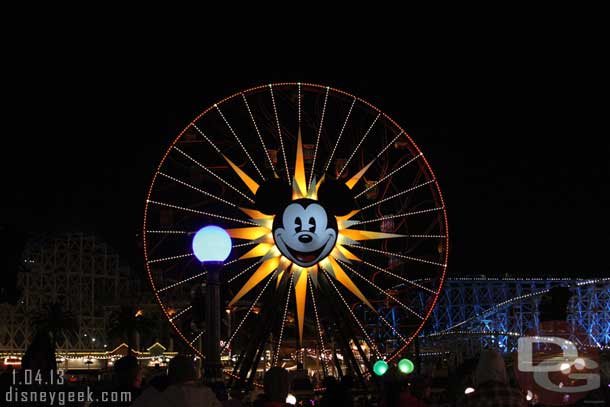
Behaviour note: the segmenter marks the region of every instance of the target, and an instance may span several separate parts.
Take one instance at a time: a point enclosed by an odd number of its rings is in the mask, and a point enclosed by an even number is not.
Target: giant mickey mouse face
[[[304,267],[311,266],[328,256],[337,241],[337,222],[333,215],[329,216],[326,210],[316,201],[309,199],[298,199],[290,203],[275,217],[273,225],[273,235],[275,243],[282,254],[295,263]]]

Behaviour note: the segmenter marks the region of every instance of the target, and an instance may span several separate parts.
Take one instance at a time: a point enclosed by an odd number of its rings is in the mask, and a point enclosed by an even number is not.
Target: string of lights
[[[423,320],[425,318],[411,308],[406,305],[399,300],[365,277],[363,276],[352,268],[346,263],[339,259],[338,260],[341,264],[370,285],[372,286],[380,292],[388,297],[405,309],[414,315]]]
[[[382,182],[391,177],[396,173],[404,168],[416,160],[424,154],[420,153],[419,154],[409,160],[379,180],[376,181],[364,190],[358,194],[357,193],[356,198],[360,198],[359,197],[375,187]]]
[[[238,143],[246,155],[249,160],[252,164],[262,179],[265,180],[265,178],[254,161],[238,136],[224,115],[221,110],[218,104],[214,104],[214,106],[226,124],[230,131],[238,142]]]
[[[415,186],[402,191],[390,196],[370,204],[365,206],[361,208],[361,211],[368,209],[372,207],[377,206],[383,203],[405,194],[413,191],[417,189],[435,182],[434,178],[433,180],[430,180]]]
[[[170,321],[173,321],[188,311],[192,308],[192,304],[170,318]]]
[[[194,127],[198,132],[214,149],[218,154],[222,154],[220,150],[204,133],[195,123],[192,123],[192,127]]]
[[[151,264],[165,261],[178,259],[180,258],[184,258],[188,257],[193,256],[193,255],[192,251],[191,253],[188,253],[180,255],[171,256],[157,259],[149,260],[148,263]]]
[[[257,134],[262,147],[272,170],[273,171],[275,172],[275,168],[270,156],[258,127],[244,93],[241,93],[242,98],[244,102],[251,119]]]
[[[322,334],[321,327],[315,297],[313,290],[313,286],[309,272],[307,276],[310,294],[312,298],[312,302],[314,310],[314,314],[316,322],[316,326],[320,342],[321,348],[321,354],[326,356],[326,351],[324,342]],[[321,358],[324,365],[324,370],[327,371],[328,369],[325,358]]]
[[[324,268],[320,268],[326,276],[328,281],[330,281],[331,285],[334,289],[344,304],[351,315],[358,325],[370,344],[372,349],[374,350],[378,357],[378,358],[382,358],[382,356],[374,342],[373,342],[363,326],[359,320],[353,312],[351,308],[344,298],[340,291],[338,289],[333,281],[333,277],[332,279]]]
[[[176,146],[173,146],[173,150],[175,150],[182,154],[185,157],[197,165],[209,174],[222,183],[236,192],[251,203],[254,203],[254,200],[235,187],[235,186],[225,180],[212,171]]]
[[[385,269],[366,261],[362,261],[362,263],[379,271],[383,272],[392,276],[398,279],[414,286],[421,289],[436,295],[437,292],[430,289],[413,281],[407,279],[403,277],[389,271],[389,270]]]
[[[199,334],[196,335],[192,341],[190,341],[190,343],[191,345],[201,337],[205,331],[206,330],[202,330]]]
[[[197,210],[166,203],[151,200],[147,200],[147,202],[158,205],[168,207],[198,214],[211,217],[249,225],[257,226],[259,225],[253,222],[240,219],[233,218],[225,216]]]
[[[257,296],[251,304],[248,310],[234,331],[229,339],[224,345],[220,352],[222,354],[228,347],[248,317],[251,313],[265,291],[269,284],[275,277],[277,274],[277,268],[271,276],[267,281]],[[259,263],[254,263],[257,264]]]
[[[298,96],[298,127],[300,130],[301,122],[301,102],[302,98],[301,91],[301,84],[299,81],[297,88],[298,86],[298,92],[297,90]]]
[[[400,254],[371,248],[361,245],[356,245],[345,243],[343,245],[359,249],[386,255],[389,256],[397,257],[413,261],[429,264],[444,267],[446,267],[446,264],[431,261],[417,258]]]
[[[331,162],[333,158],[346,126],[347,123],[352,112],[354,106],[356,102],[357,98],[354,97],[351,105],[348,112],[338,136],[328,160],[324,171],[325,173],[328,172],[329,167]]]
[[[286,174],[290,174],[288,167],[287,159],[282,135],[281,130],[280,122],[274,95],[272,83],[268,85],[270,90],[273,108],[277,126],[278,136],[280,141],[280,145],[285,165]],[[288,178],[288,182],[291,186],[292,182],[289,176]]]
[[[339,173],[337,178],[340,178],[342,174],[356,153],[360,148],[366,138],[370,132],[381,115],[381,113],[378,113],[378,114],[369,127],[364,135],[360,140],[356,147],[352,152],[350,156]]]
[[[193,234],[194,232],[187,231],[173,230],[146,230],[146,233],[157,234]]]
[[[258,244],[258,242],[254,241],[249,241],[244,243],[238,244],[233,244],[232,246],[233,248],[237,248],[241,247],[250,246],[256,244]]]
[[[238,278],[242,275],[261,263],[261,261],[259,260],[248,267],[231,278],[227,281],[229,283]]]
[[[400,218],[416,215],[437,211],[445,209],[443,207],[439,207],[433,208],[428,209],[409,212],[393,215],[389,215],[371,219],[366,220],[358,221],[358,224],[364,224],[382,221],[391,219]]]
[[[156,290],[158,294],[159,293],[169,289],[173,288],[182,284],[186,282],[190,281],[199,277],[205,276],[208,273],[205,271],[203,271],[192,276],[172,284],[163,288]]]
[[[315,171],[315,166],[318,152],[319,142],[323,126],[325,116],[328,97],[329,91],[330,89],[327,85],[326,92],[323,104],[323,108],[322,112],[315,145],[314,154],[312,162],[310,174],[308,184],[308,191],[311,187],[311,184],[313,179],[313,175]],[[300,115],[300,107],[299,109],[299,117]],[[300,99],[299,104],[300,106]]]
[[[236,208],[239,206],[222,198],[201,189],[176,178],[166,174],[162,172],[157,172],[161,175],[171,180],[189,188],[199,192],[204,195]]]
[[[283,337],[284,328],[287,316],[288,307],[290,298],[291,290],[292,286],[294,282],[294,277],[295,273],[292,273],[290,282],[288,286],[288,291],[286,299],[286,303],[284,309],[283,318],[280,330],[276,352],[275,352],[272,365],[275,365],[279,360],[279,354]]]

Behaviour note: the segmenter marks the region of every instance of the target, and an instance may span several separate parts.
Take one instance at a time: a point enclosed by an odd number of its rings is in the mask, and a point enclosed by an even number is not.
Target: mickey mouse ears
[[[318,201],[330,215],[341,216],[346,215],[355,208],[355,199],[351,190],[345,184],[327,176],[326,176],[320,185],[317,193]],[[284,180],[276,178],[272,178],[262,183],[256,193],[255,198],[256,209],[265,214],[270,215],[275,215],[280,213],[292,200],[292,189],[288,183]]]

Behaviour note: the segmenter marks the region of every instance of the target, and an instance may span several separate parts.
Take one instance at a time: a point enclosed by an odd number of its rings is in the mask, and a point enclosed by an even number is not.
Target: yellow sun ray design
[[[277,269],[276,289],[278,289],[285,273],[294,274],[293,282],[300,343],[302,343],[307,294],[307,275],[311,276],[314,288],[319,286],[318,277],[320,267],[324,269],[337,281],[367,306],[374,310],[369,301],[336,260],[348,262],[363,261],[341,244],[356,244],[364,240],[397,238],[404,237],[404,235],[364,230],[349,229],[360,222],[351,219],[360,211],[355,209],[345,216],[337,216],[337,240],[329,255],[313,266],[303,267],[296,264],[282,254],[274,242],[272,228],[274,216],[265,214],[255,209],[239,207],[258,226],[229,229],[228,233],[232,238],[252,241],[258,244],[239,258],[240,260],[260,257],[260,265],[229,303],[231,307]],[[324,175],[317,182],[314,176],[308,190],[307,186],[301,129],[298,133],[292,191],[292,200],[304,198],[316,200],[319,189],[324,180]],[[254,195],[260,185],[225,156],[223,156],[229,165]],[[351,189],[357,184],[374,162],[374,159],[344,183]]]

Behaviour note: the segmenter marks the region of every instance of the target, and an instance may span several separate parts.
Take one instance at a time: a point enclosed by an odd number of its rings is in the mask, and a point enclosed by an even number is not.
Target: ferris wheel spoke
[[[254,200],[239,190],[234,186],[219,176],[202,164],[183,151],[174,145],[173,149],[177,151],[204,170],[206,172],[211,175],[216,179],[239,194],[251,203],[254,203]]]
[[[391,196],[380,200],[365,206],[361,208],[361,211],[377,206],[383,203],[396,198],[410,192],[435,182],[435,180],[430,180],[412,187],[406,189]]]
[[[328,273],[325,269],[321,268],[322,271],[341,300],[355,321],[366,338],[367,338],[368,342],[379,358],[383,357],[382,356],[374,342],[372,340],[363,326],[351,309],[351,308],[333,281],[333,279]]]
[[[422,321],[424,317],[403,303],[374,283],[356,271],[347,264],[340,260],[338,261],[352,272],[370,285],[376,289],[381,293],[391,299],[413,315],[417,316]]]
[[[378,180],[369,186],[364,190],[355,196],[355,198],[358,198],[370,190],[374,188],[379,184],[392,176],[419,158],[424,154],[420,153],[408,161],[389,173],[389,174]]]
[[[359,150],[361,146],[370,132],[381,115],[381,113],[378,113],[378,114],[374,120],[371,124],[368,129],[364,135],[360,140],[356,147],[352,152],[350,156],[339,173],[337,178],[339,178],[347,167],[354,156]]]
[[[192,344],[193,346],[193,343],[199,339],[199,338],[207,331],[203,330],[198,334],[189,342],[191,346]]]
[[[318,152],[320,136],[322,131],[325,115],[328,97],[329,91],[330,89],[327,85],[326,92],[324,100],[322,113],[317,135],[313,158],[311,168],[309,180],[307,189],[310,190],[312,181],[315,170],[316,161]]]
[[[169,320],[172,321],[176,320],[178,318],[187,312],[192,309],[192,305],[190,305],[182,310],[178,313],[172,316]]]
[[[297,87],[298,89],[297,94],[298,92],[298,98],[297,96],[298,102],[298,128],[300,128],[301,122],[301,103],[302,99],[301,88],[301,83],[299,82]]]
[[[336,151],[338,145],[341,139],[343,133],[346,127],[346,125],[352,112],[354,106],[357,99],[355,98],[354,98],[348,112],[336,141],[332,151],[326,164],[324,172],[328,172],[329,167],[332,160]]]
[[[189,281],[191,281],[197,278],[205,276],[207,273],[207,271],[203,271],[185,279],[179,281],[170,285],[157,290],[155,292],[160,293],[169,289],[174,288],[180,285]]]
[[[175,182],[194,190],[204,195],[235,208],[239,208],[237,204],[230,202],[222,198],[201,189],[178,179],[159,171],[159,174]]]
[[[393,273],[392,272],[388,270],[366,261],[362,261],[362,263],[372,268],[394,277],[415,287],[419,288],[428,292],[434,295],[438,294],[437,293],[437,292],[430,289],[411,280],[409,280],[403,277]]]
[[[286,172],[286,177],[287,175],[289,185],[293,184],[291,178],[290,180],[287,158],[284,145],[279,118],[277,108],[273,91],[273,87],[270,83],[269,86],[273,106],[274,114],[276,121],[277,128],[282,154],[284,160]]]
[[[195,233],[191,231],[175,230],[146,230],[146,233],[153,234],[168,234],[183,235],[187,235]]]
[[[318,339],[320,343],[320,347],[321,354],[325,357],[321,357],[324,367],[324,371],[328,371],[328,368],[326,360],[326,351],[323,337],[320,323],[318,311],[315,299],[315,296],[312,283],[310,274],[308,272],[307,276],[310,294],[311,294],[316,326],[318,335]]]
[[[236,275],[230,278],[227,282],[228,283],[230,283],[241,276],[249,271],[253,268],[263,262],[261,261],[263,260],[258,260],[249,266],[245,269],[240,272]]]
[[[265,178],[254,161],[238,136],[224,115],[217,104],[213,105],[215,106],[218,112],[226,124],[230,131],[238,142],[245,154],[256,170],[261,178],[261,179],[265,180]]]
[[[433,208],[415,211],[399,214],[393,215],[389,215],[367,220],[356,221],[358,225],[377,222],[391,219],[407,217],[417,215],[443,210],[445,207],[437,207]],[[431,237],[446,237],[443,235],[428,235]],[[415,237],[424,237],[427,235],[409,235]]]
[[[147,200],[147,202],[157,205],[167,207],[197,214],[214,218],[245,224],[250,225],[257,226],[257,224],[253,222],[243,220],[229,217],[212,213],[197,210],[166,203],[151,200]]]
[[[257,296],[251,304],[248,310],[234,331],[229,339],[225,344],[219,353],[222,354],[228,347],[245,322],[248,317],[252,312],[254,308],[267,288],[270,282],[273,281],[278,272],[276,270],[267,281]]]
[[[399,337],[401,341],[405,344],[408,342],[394,327],[394,326],[387,321],[379,312],[377,315],[379,315],[378,316],[384,324],[390,328],[395,335]]]
[[[279,354],[281,347],[286,320],[287,314],[290,298],[292,286],[294,283],[294,277],[295,273],[292,273],[290,281],[288,285],[288,290],[286,299],[280,331],[277,347],[272,361],[272,365],[275,365],[279,360]]]
[[[261,145],[272,170],[273,171],[275,172],[275,167],[272,161],[267,148],[264,142],[253,114],[247,101],[247,99],[243,92],[241,95],[245,105],[247,109],[253,124],[259,139]]]
[[[170,256],[162,258],[150,260],[149,259],[148,264],[151,264],[166,261],[189,257],[193,256],[193,253],[191,252],[189,253],[188,253],[180,255]]]
[[[237,248],[242,247],[249,246],[259,243],[256,241],[251,241],[247,242],[238,244],[233,244],[232,246],[233,248]]]
[[[356,245],[345,243],[343,245],[355,248],[388,256],[396,257],[412,261],[443,267],[446,267],[446,264],[432,261],[404,255],[397,253],[389,252],[381,250],[371,248],[361,245]]]

